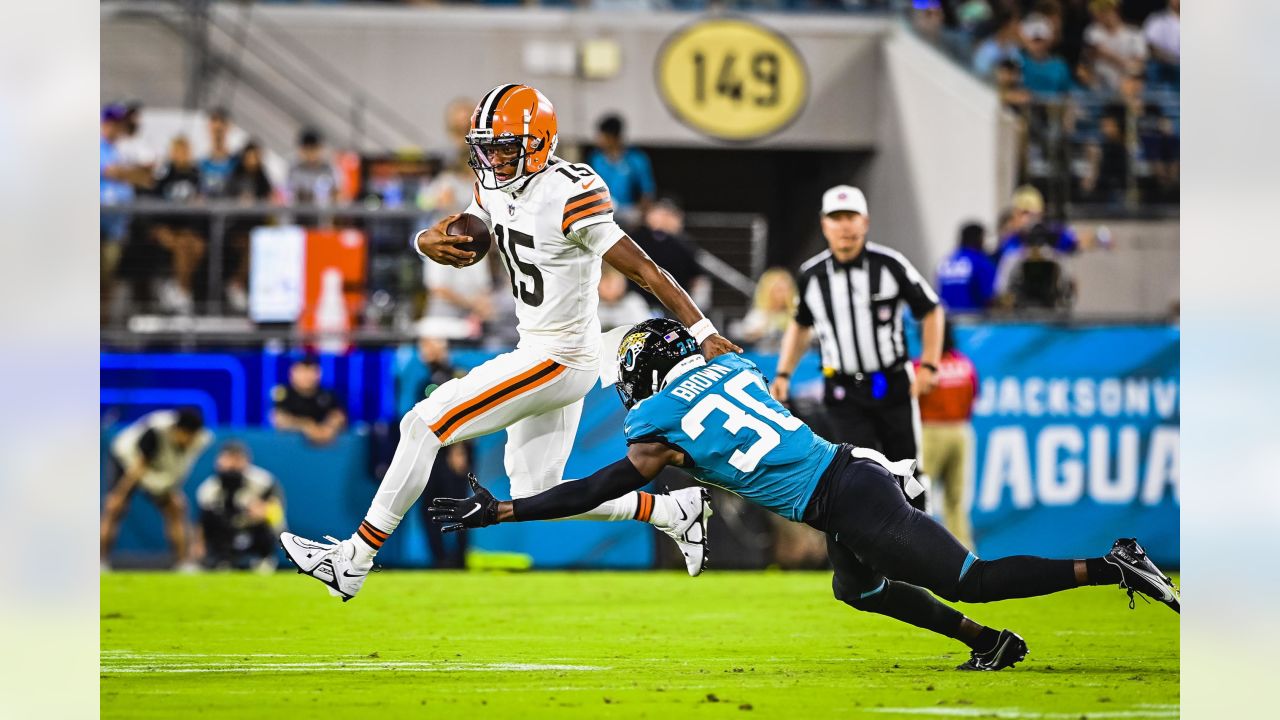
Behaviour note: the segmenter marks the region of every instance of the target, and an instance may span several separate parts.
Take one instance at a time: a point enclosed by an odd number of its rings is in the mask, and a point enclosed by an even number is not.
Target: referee
[[[791,375],[816,331],[820,345],[824,379],[823,405],[829,419],[830,440],[876,449],[891,459],[920,458],[920,421],[916,395],[930,392],[935,387],[943,336],[944,312],[934,291],[904,256],[892,249],[866,241],[869,224],[866,200],[860,189],[840,184],[823,195],[821,227],[829,248],[801,265],[798,310],[784,333],[777,370],[769,391],[777,401],[788,402]],[[919,369],[913,370],[902,329],[903,303],[921,323],[923,343]],[[917,473],[921,486],[907,488],[914,504],[924,506],[921,494],[929,482]]]

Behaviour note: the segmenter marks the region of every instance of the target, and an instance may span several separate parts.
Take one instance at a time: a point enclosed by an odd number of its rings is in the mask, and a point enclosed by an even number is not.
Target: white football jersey
[[[597,313],[601,258],[625,233],[614,222],[612,202],[604,181],[586,164],[572,164],[554,157],[548,167],[528,181],[522,189],[512,194],[475,186],[471,205],[464,211],[483,219],[489,226],[500,260],[509,273],[519,323],[520,347],[537,347],[562,364],[581,369],[597,369],[600,359],[600,329]]]
[[[177,423],[178,415],[175,411],[163,410],[148,413],[120,431],[111,443],[111,451],[124,468],[128,468],[141,459],[147,458],[147,470],[139,481],[139,486],[153,493],[163,493],[182,484],[196,461],[204,450],[214,439],[212,433],[205,427],[197,432],[190,446],[184,450],[178,448],[170,441],[168,431]],[[143,448],[143,437],[150,434],[153,444],[148,459]]]

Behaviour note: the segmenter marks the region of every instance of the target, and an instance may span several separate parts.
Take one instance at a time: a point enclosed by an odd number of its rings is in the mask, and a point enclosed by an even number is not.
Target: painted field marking
[[[255,662],[243,663],[221,662],[163,662],[174,657],[183,658],[189,655],[149,656],[117,656],[105,658],[100,670],[101,674],[148,674],[301,672],[348,671],[366,672],[375,671],[422,672],[587,672],[608,670],[608,667],[572,664],[520,663],[502,662],[494,663],[476,663],[433,661],[404,661],[336,660],[312,662]],[[218,657],[255,657],[251,655],[221,655]]]
[[[921,707],[917,708],[867,708],[868,712],[892,714],[944,717],[989,717],[1013,720],[1075,720],[1086,716],[1092,720],[1096,719],[1145,718],[1178,718],[1180,713],[1176,706],[1141,706],[1147,709],[1137,710],[1057,712],[1024,711],[1016,708],[984,708],[976,707],[954,708]]]

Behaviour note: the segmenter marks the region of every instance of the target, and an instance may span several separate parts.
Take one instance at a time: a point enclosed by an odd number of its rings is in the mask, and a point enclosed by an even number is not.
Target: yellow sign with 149
[[[805,106],[808,90],[807,70],[798,52],[784,37],[769,29],[742,19],[714,19],[696,23],[679,31],[665,43],[658,56],[656,74],[660,93],[668,107],[681,121],[695,129],[715,138],[737,141],[757,139],[778,131],[795,119]]]

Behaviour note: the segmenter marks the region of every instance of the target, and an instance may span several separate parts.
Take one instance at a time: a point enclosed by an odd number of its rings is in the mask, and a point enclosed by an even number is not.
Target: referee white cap
[[[866,198],[860,189],[847,185],[838,185],[831,188],[824,193],[822,201],[822,212],[823,216],[840,211],[851,211],[865,216],[868,214]]]

